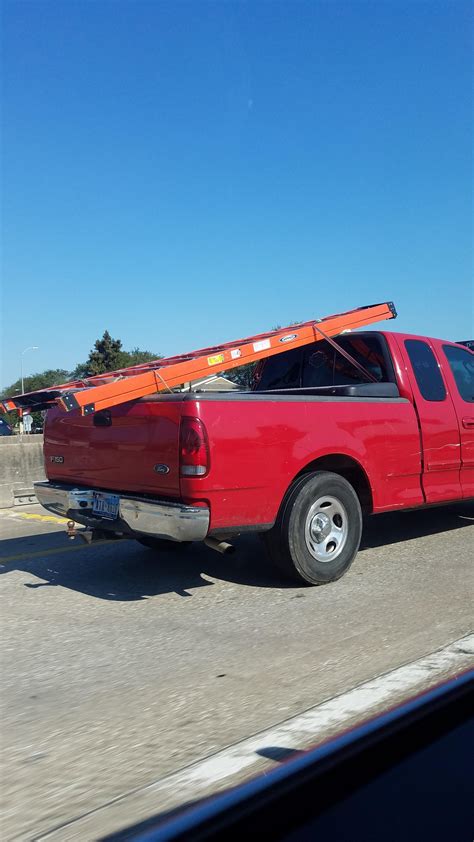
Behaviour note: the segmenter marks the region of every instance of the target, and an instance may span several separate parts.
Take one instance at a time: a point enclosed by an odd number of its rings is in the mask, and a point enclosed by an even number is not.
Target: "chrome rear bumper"
[[[187,541],[200,541],[206,537],[209,527],[209,509],[166,501],[157,501],[119,494],[119,518],[115,521],[93,515],[92,510],[93,493],[95,489],[80,488],[56,483],[40,482],[33,485],[38,500],[45,509],[89,526],[118,531],[124,523],[131,532],[180,542]]]

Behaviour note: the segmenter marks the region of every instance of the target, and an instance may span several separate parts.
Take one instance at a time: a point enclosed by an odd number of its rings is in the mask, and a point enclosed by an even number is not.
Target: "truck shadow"
[[[381,547],[413,539],[426,537],[430,535],[441,534],[460,529],[474,524],[474,502],[468,501],[439,507],[387,513],[365,519],[360,551]]]
[[[82,593],[97,599],[130,602],[173,593],[188,599],[196,588],[214,586],[213,579],[244,586],[300,590],[299,586],[283,578],[267,558],[261,542],[256,535],[243,536],[236,540],[236,555],[223,556],[199,543],[190,549],[178,547],[174,550],[157,553],[141,546],[134,541],[109,542],[90,547],[82,544],[68,544],[63,533],[31,534],[1,541],[0,573],[6,574],[20,571],[35,579],[21,582],[22,587],[41,592],[44,588],[61,587]],[[365,525],[361,552],[412,539],[449,532],[474,524],[474,506],[466,503],[438,509],[429,509],[403,513],[391,513],[368,519]]]
[[[240,539],[236,552],[233,556],[223,556],[201,544],[159,552],[145,548],[133,540],[109,542],[88,546],[79,541],[73,544],[68,543],[63,533],[30,535],[1,541],[0,574],[6,574],[20,571],[28,575],[28,580],[21,582],[22,587],[39,591],[53,587],[62,587],[100,599],[116,601],[135,601],[172,593],[189,599],[196,588],[214,586],[213,578],[248,586],[267,587],[295,587],[281,578],[265,556],[261,542],[253,536]]]

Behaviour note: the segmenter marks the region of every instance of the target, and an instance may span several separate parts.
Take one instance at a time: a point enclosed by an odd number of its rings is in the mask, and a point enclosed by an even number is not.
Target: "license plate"
[[[99,492],[94,492],[93,495],[92,510],[93,514],[100,515],[101,517],[113,520],[118,517],[119,507],[119,496],[117,495]]]

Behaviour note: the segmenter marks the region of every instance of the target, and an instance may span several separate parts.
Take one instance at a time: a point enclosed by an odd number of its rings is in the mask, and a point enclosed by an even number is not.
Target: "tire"
[[[144,536],[142,537],[136,537],[136,540],[142,545],[157,552],[162,551],[162,552],[177,551],[181,549],[185,549],[189,547],[191,543],[190,541],[182,542],[178,542],[165,539]]]
[[[310,585],[321,585],[337,580],[347,572],[359,549],[362,530],[362,515],[360,503],[355,491],[347,480],[335,473],[319,471],[307,474],[296,480],[284,500],[274,527],[262,536],[270,557],[285,574],[294,580]]]

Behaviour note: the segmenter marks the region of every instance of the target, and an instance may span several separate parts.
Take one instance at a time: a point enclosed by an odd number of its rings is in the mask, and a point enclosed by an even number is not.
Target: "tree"
[[[157,354],[135,347],[130,352],[126,351],[120,351],[120,368],[131,366],[153,361],[161,358],[161,355]]]
[[[69,372],[63,369],[50,369],[43,372],[24,377],[24,393],[38,390],[63,383],[69,378]],[[19,379],[1,391],[1,397],[13,396],[15,393],[20,394],[21,390],[21,380]]]
[[[25,393],[34,391],[63,383],[70,377],[69,372],[63,369],[51,369],[24,378],[24,389]],[[13,397],[17,394],[21,394],[21,380],[19,379],[1,391],[0,398]],[[7,422],[13,427],[19,426],[19,418],[17,412],[11,412],[3,416]],[[42,417],[40,412],[32,413],[34,424],[42,424]]]
[[[68,375],[68,380],[78,380],[86,378],[89,374],[88,365],[85,361],[77,364],[74,370]]]
[[[121,340],[114,339],[106,329],[101,339],[97,339],[86,361],[78,364],[72,372],[61,369],[51,369],[24,378],[24,392],[30,392],[75,380],[80,380],[104,372],[136,365],[160,359],[162,355],[141,349],[137,346],[130,351],[123,350]],[[17,380],[11,385],[0,391],[0,398],[13,397],[21,393],[21,381]],[[16,412],[10,412],[2,416],[13,427],[19,427],[19,417]],[[41,425],[43,420],[40,412],[33,412],[32,416],[35,425]]]
[[[91,351],[85,365],[86,365],[89,375],[95,375],[114,370],[121,367],[120,358],[122,346],[121,340],[113,339],[107,329],[101,339],[96,340],[94,347]]]
[[[123,350],[121,340],[116,340],[111,337],[108,331],[104,331],[102,339],[97,339],[86,361],[77,365],[68,378],[72,380],[81,379],[106,372],[160,359],[162,355],[135,347],[130,351]]]
[[[252,362],[247,364],[246,364],[222,373],[222,377],[223,375],[233,382],[239,385],[240,389],[248,390],[251,388],[255,369],[258,364],[257,362]]]

